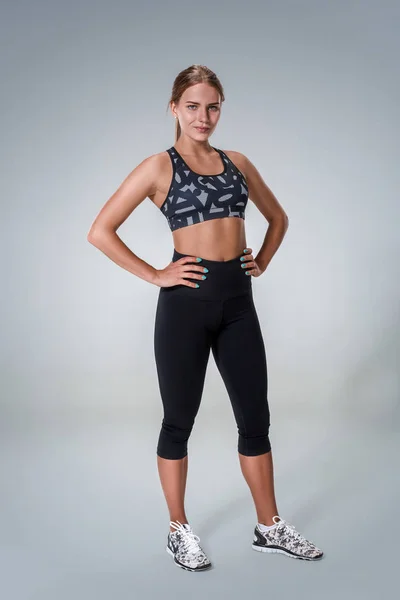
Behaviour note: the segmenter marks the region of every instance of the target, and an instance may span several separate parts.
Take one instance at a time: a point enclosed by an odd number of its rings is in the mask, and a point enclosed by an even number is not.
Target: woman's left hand
[[[243,255],[240,259],[242,263],[241,269],[245,270],[245,273],[249,276],[259,277],[263,272],[263,271],[259,266],[256,261],[253,257],[251,248],[245,248],[245,251]]]

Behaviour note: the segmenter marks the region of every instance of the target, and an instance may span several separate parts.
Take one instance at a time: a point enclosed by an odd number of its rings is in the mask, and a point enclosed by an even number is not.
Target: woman
[[[168,107],[176,120],[176,144],[167,150],[148,157],[131,172],[101,210],[89,231],[88,240],[124,269],[160,288],[155,321],[154,347],[158,379],[164,412],[157,448],[157,466],[170,517],[170,528],[167,538],[167,550],[173,557],[176,565],[191,571],[202,571],[211,567],[211,563],[199,543],[200,539],[189,525],[184,506],[184,498],[188,465],[187,444],[200,403],[210,349],[228,392],[238,429],[238,450],[241,469],[252,495],[258,520],[253,532],[252,549],[264,552],[281,552],[292,557],[313,560],[323,557],[322,551],[298,533],[292,525],[279,517],[274,493],[273,466],[269,433],[270,417],[267,396],[267,370],[265,349],[252,294],[252,278],[263,274],[282,241],[288,226],[288,217],[253,165],[241,152],[220,150],[210,145],[209,138],[214,132],[220,117],[224,93],[217,76],[205,66],[193,65],[177,75]],[[171,262],[163,269],[156,269],[131,252],[116,234],[117,229],[147,196],[166,218],[172,232],[174,249]],[[246,244],[244,221],[248,197],[254,202],[269,224],[262,247],[255,258]]]

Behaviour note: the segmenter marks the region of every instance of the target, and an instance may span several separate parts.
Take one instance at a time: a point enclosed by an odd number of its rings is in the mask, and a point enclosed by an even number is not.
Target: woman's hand
[[[157,271],[157,276],[154,282],[154,284],[160,287],[171,287],[179,284],[195,288],[200,285],[183,278],[186,277],[190,277],[190,279],[197,279],[202,280],[208,278],[202,274],[208,272],[208,269],[197,264],[198,262],[202,260],[192,256],[185,256],[176,261],[172,261],[163,269]],[[190,263],[197,263],[194,265]],[[194,270],[197,273],[193,273]]]
[[[245,273],[249,276],[259,277],[263,272],[252,255],[252,248],[244,248],[244,256],[240,259],[242,263],[241,269],[246,269]]]

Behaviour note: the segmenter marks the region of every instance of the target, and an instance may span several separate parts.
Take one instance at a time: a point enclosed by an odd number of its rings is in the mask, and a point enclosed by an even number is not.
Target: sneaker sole
[[[252,549],[258,551],[258,552],[275,553],[279,553],[283,554],[292,558],[303,560],[313,561],[320,560],[324,555],[322,554],[316,557],[307,557],[294,554],[282,549],[264,547],[253,544],[252,545]]]
[[[172,557],[173,557],[175,565],[185,570],[187,570],[191,572],[199,572],[207,570],[213,565],[210,563],[205,566],[200,567],[196,568],[192,568],[182,564],[176,559],[174,554],[168,546],[167,545],[166,550]]]

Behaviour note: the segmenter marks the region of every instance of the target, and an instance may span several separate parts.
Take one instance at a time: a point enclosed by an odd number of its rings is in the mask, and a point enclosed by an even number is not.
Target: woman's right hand
[[[202,280],[207,276],[202,277],[204,273],[208,272],[208,269],[199,265],[196,258],[191,256],[185,256],[176,261],[172,261],[163,269],[157,271],[157,276],[154,283],[160,287],[169,287],[177,285],[185,285],[189,287],[197,288],[199,285],[184,278],[189,276],[188,274],[190,271],[190,278]],[[197,273],[193,273],[194,270]]]

